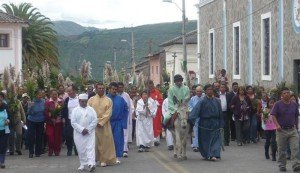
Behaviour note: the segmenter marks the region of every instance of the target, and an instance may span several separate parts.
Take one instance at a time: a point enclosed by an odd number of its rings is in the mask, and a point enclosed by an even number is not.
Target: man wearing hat
[[[74,142],[76,146],[77,149],[80,162],[80,167],[77,169],[81,171],[83,170],[87,167],[91,173],[95,170],[95,129],[97,125],[98,120],[97,119],[97,115],[95,111],[92,107],[88,106],[87,107],[88,95],[86,94],[80,94],[78,98],[79,98],[79,106],[76,107],[72,112],[71,120],[71,124],[74,129]]]
[[[176,74],[174,77],[174,86],[173,86],[169,89],[168,100],[168,115],[164,117],[164,119],[163,124],[166,125],[172,116],[173,115],[177,113],[177,104],[180,103],[187,102],[190,98],[190,91],[188,87],[184,85],[183,84],[183,78],[180,74]]]

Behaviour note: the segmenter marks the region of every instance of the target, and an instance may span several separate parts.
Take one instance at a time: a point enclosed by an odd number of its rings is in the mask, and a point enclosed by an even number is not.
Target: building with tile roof
[[[0,12],[0,62],[1,60],[0,67],[0,74],[2,74],[4,70],[4,68],[10,66],[8,65],[12,65],[16,70],[18,72],[22,70],[22,28],[28,26],[28,22],[23,20],[22,19],[10,14],[2,12]]]

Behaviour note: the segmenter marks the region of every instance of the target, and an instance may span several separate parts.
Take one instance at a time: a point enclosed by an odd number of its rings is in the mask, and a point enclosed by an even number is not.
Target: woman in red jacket
[[[45,103],[45,112],[46,128],[46,132],[48,143],[49,150],[48,151],[48,156],[52,156],[54,152],[55,156],[59,156],[61,150],[62,136],[63,124],[64,122],[61,116],[61,111],[63,107],[63,100],[62,100],[58,98],[58,94],[56,90],[52,90],[51,92],[50,99],[48,99]]]

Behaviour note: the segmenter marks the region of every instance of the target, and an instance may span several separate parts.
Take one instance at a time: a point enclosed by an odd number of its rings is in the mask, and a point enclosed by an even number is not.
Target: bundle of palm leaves
[[[26,73],[26,75],[24,77],[23,85],[25,89],[26,90],[28,95],[32,98],[36,97],[35,96],[35,91],[36,91],[38,87],[37,80],[36,81],[37,77],[37,73],[33,71],[28,70]]]
[[[107,84],[111,83],[111,82],[115,81],[115,73],[111,65],[112,64],[106,63],[104,69],[105,67],[104,72],[104,83]]]
[[[68,87],[74,84],[74,82],[68,77],[67,77],[64,84],[66,84],[63,86]]]
[[[46,87],[50,86],[50,67],[47,61],[44,61],[44,64],[43,62],[40,74],[42,74],[43,81],[45,86]]]
[[[279,100],[281,99],[281,92],[284,87],[288,87],[286,86],[286,82],[284,80],[283,82],[276,84],[276,87],[271,89],[270,91],[270,95],[271,97],[276,99]]]
[[[64,76],[63,77],[62,73],[59,73],[57,77],[58,82],[58,86],[63,85],[64,85],[65,81]]]
[[[84,86],[88,84],[88,80],[92,77],[91,72],[92,68],[91,67],[91,63],[88,61],[84,60],[82,63],[80,70],[80,74],[82,81],[82,82]]]
[[[144,72],[140,72],[137,76],[137,81],[136,79],[137,83],[136,84],[139,91],[143,91],[145,88],[145,77],[143,73]]]

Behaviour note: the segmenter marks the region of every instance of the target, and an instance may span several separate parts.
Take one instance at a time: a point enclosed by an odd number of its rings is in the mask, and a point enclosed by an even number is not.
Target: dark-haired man
[[[207,84],[204,88],[206,96],[198,102],[190,113],[189,118],[191,122],[195,122],[199,118],[200,118],[198,130],[198,134],[199,150],[201,154],[204,158],[208,160],[215,161],[221,158],[221,147],[222,142],[220,137],[221,135],[221,129],[224,125],[224,122],[222,112],[221,104],[218,98],[214,97],[213,85]]]
[[[126,103],[128,108],[128,112],[127,129],[124,130],[124,150],[123,157],[128,157],[128,142],[132,142],[132,118],[133,108],[134,110],[133,102],[128,93],[124,91],[124,83],[122,82],[118,82],[118,92],[123,99],[124,99]]]
[[[172,116],[177,114],[177,110],[178,106],[179,103],[188,102],[188,101],[190,98],[190,91],[188,87],[184,85],[183,84],[183,78],[180,74],[176,74],[174,77],[174,84],[176,84],[169,89],[168,98],[168,113],[165,118],[164,116],[163,124],[166,125],[167,125],[169,121]]]
[[[156,112],[156,116],[153,118],[153,122],[154,138],[154,145],[157,146],[160,144],[160,136],[162,132],[162,109],[163,97],[161,93],[154,85],[153,81],[151,80],[149,80],[147,84],[147,86],[149,90],[149,97],[150,97],[154,100],[158,107]]]
[[[233,142],[236,138],[236,135],[235,124],[232,117],[233,117],[233,113],[229,106],[230,104],[228,104],[228,112],[229,110],[228,114],[232,115],[230,117],[230,137]],[[232,90],[228,93],[228,97],[229,103],[231,103],[233,97],[237,94],[239,85],[238,84],[237,82],[233,82],[232,85]]]
[[[229,95],[226,91],[226,85],[221,83],[220,88],[219,98],[221,102],[221,106],[224,120],[224,144],[225,146],[229,146],[230,138],[230,119],[232,119],[232,115],[229,110],[231,99],[230,101]]]
[[[112,100],[112,114],[110,118],[110,122],[114,140],[115,148],[117,159],[116,163],[120,163],[120,162],[119,158],[123,157],[124,149],[124,129],[127,129],[128,109],[127,103],[125,101],[122,97],[117,94],[118,88],[118,84],[115,82],[111,82],[109,86],[109,92],[107,96]]]
[[[88,105],[92,107],[96,112],[97,113],[98,123],[95,131],[96,135],[96,161],[99,162],[101,167],[104,167],[108,165],[113,165],[117,163],[116,160],[116,156],[114,143],[113,138],[110,121],[109,121],[111,116],[112,110],[112,103],[111,99],[106,96],[105,93],[105,88],[103,84],[102,83],[98,83],[97,85],[96,83],[96,89],[97,95],[96,95],[92,97],[88,100]]]
[[[75,109],[78,105],[79,107],[79,101],[77,95],[76,96],[77,89],[76,87],[72,85],[67,88],[68,96],[65,100],[64,102],[64,106],[62,111],[62,115],[65,120],[64,134],[66,142],[67,148],[67,156],[71,156],[72,154],[73,146],[75,154],[77,155],[77,151],[75,145],[74,147],[73,133],[73,128],[71,124],[71,117],[73,109]]]
[[[296,172],[300,171],[300,162],[298,153],[299,151],[299,137],[297,132],[298,126],[298,115],[299,117],[298,105],[290,100],[291,95],[289,88],[283,88],[281,92],[281,101],[276,102],[270,114],[273,116],[273,120],[276,126],[276,139],[278,147],[279,159],[278,157],[279,169],[282,173],[286,171],[286,153],[287,145],[290,144],[291,154],[291,160],[293,160],[293,171]]]

